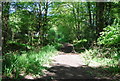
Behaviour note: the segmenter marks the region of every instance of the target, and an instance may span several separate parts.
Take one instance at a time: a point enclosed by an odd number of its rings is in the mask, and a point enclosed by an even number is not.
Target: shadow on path
[[[44,79],[48,78],[49,79],[92,79],[95,77],[92,75],[88,74],[87,70],[88,71],[91,71],[89,70],[93,68],[88,67],[84,66],[86,67],[74,67],[68,66],[62,65],[64,66],[59,65],[61,66],[57,65],[59,66],[55,66],[48,69],[49,73],[47,73],[47,75],[43,77]]]
[[[42,76],[41,78],[31,79],[25,79],[25,78],[17,80],[13,79],[4,79],[1,81],[59,81],[66,80],[64,81],[69,80],[69,81],[73,80],[77,80],[92,81],[94,80],[97,81],[95,80],[100,81],[104,80],[107,81],[119,81],[118,79],[120,78],[116,79],[110,78],[109,72],[108,74],[105,70],[101,70],[100,68],[94,68],[87,66],[74,67],[62,65],[56,65],[58,66],[54,66],[48,69],[46,75]],[[100,76],[102,75],[102,77],[97,77],[97,75],[101,75]],[[102,74],[106,74],[104,78]],[[111,77],[113,77],[112,75]]]
[[[91,81],[95,80],[100,81],[106,80],[107,81],[120,81],[119,78],[120,80],[120,76],[117,77],[107,70],[106,71],[104,67],[92,67],[84,65],[85,64],[81,61],[84,60],[80,57],[78,56],[80,55],[73,54],[71,55],[59,55],[53,58],[53,62],[49,69],[45,70],[44,73],[46,73],[42,76],[38,78],[28,79],[27,79],[23,76],[18,76],[22,78],[23,79],[18,79],[6,78],[1,81],[59,81],[66,80],[64,81],[68,80],[69,81],[73,80],[73,81],[77,80],[81,81],[80,80],[84,81],[82,80],[87,81]],[[62,52],[61,54],[63,54]]]

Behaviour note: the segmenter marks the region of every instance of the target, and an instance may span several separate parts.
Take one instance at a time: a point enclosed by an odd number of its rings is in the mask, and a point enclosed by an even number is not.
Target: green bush
[[[85,45],[87,41],[86,39],[81,39],[83,40],[74,40],[73,43],[74,41],[74,46],[78,46],[81,47],[85,46]]]
[[[7,52],[12,51],[12,52],[19,51],[27,51],[34,48],[32,47],[34,46],[31,46],[27,44],[20,43],[13,41],[8,41],[6,47],[5,46],[6,50],[3,51],[9,51]]]
[[[81,52],[84,51],[84,47],[85,48],[87,44],[87,40],[85,39],[81,39],[83,40],[74,40],[73,43],[75,44],[73,44],[75,48],[75,49],[77,52]]]
[[[23,54],[21,55],[13,53],[5,54],[3,57],[3,73],[5,76],[12,77],[14,76],[14,78],[18,78],[19,74],[22,72],[24,72],[24,74],[32,74],[36,75],[40,74],[38,75],[42,74],[42,70],[47,68],[42,65],[50,62],[50,57],[56,54],[56,48],[55,50],[54,46],[49,46],[49,45],[44,47],[38,52],[33,51],[29,52],[23,52]]]
[[[58,50],[60,50],[63,45],[64,44],[58,43],[54,43],[55,48]]]
[[[120,55],[120,51],[118,51],[118,48],[110,48],[100,47],[102,48],[98,47],[95,47],[95,48],[87,50],[83,53],[84,58],[86,59],[86,64],[90,65],[89,64],[92,62],[90,61],[94,61],[100,64],[102,65],[100,66],[108,66],[113,67],[117,67],[118,61],[120,57],[119,53]]]
[[[98,44],[109,45],[118,45],[119,44],[120,46],[120,25],[118,20],[118,23],[116,19],[113,24],[113,25],[110,26],[110,25],[106,27],[102,30],[105,30],[99,34],[101,34],[99,38],[98,39]]]

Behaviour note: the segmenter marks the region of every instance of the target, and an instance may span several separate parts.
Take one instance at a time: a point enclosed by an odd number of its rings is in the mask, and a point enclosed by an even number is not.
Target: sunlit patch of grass
[[[98,66],[106,67],[106,70],[108,70],[114,73],[119,73],[120,72],[119,69],[120,69],[118,65],[118,59],[120,58],[119,53],[120,55],[120,51],[116,50],[110,48],[110,50],[106,50],[104,47],[104,49],[100,48],[102,49],[98,48],[92,48],[94,49],[85,50],[87,51],[83,52],[83,56],[85,60],[85,64],[91,66],[95,66],[100,67]],[[115,51],[112,51],[113,50]]]
[[[7,54],[4,56],[3,57],[3,61],[4,59],[3,63],[4,63],[3,67],[3,71],[5,76],[11,77],[15,76],[13,77],[18,78],[22,71],[23,73],[24,71],[25,76],[27,74],[40,75],[44,74],[42,72],[43,69],[48,69],[42,65],[50,62],[50,57],[51,57],[56,54],[57,54],[57,53],[56,49],[52,46],[48,46],[50,45],[44,47],[38,52],[33,51],[27,52],[25,52],[22,54],[21,55],[12,53]]]

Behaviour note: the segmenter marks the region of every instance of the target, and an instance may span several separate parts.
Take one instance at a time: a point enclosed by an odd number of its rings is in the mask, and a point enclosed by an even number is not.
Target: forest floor
[[[52,59],[52,63],[48,65],[43,65],[50,68],[46,70],[44,70],[44,75],[38,78],[41,79],[48,79],[52,80],[65,79],[98,79],[96,80],[100,79],[104,79],[108,80],[119,81],[116,79],[120,79],[120,76],[118,75],[115,76],[115,75],[108,71],[104,70],[104,67],[100,67],[100,64],[94,63],[94,64],[89,66],[85,64],[85,62],[83,61],[85,61],[82,55],[83,54],[72,53],[68,53],[58,52],[60,53],[52,58],[50,59]],[[30,76],[26,76],[25,78],[30,79],[34,79],[36,78],[34,78]],[[37,77],[36,79],[37,80]]]

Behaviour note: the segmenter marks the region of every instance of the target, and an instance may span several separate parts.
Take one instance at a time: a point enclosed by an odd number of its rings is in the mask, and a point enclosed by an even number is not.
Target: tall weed
[[[42,65],[50,62],[50,57],[51,57],[56,54],[57,51],[56,50],[54,47],[55,46],[48,46],[50,45],[46,46],[42,48],[41,49],[39,52],[33,51],[27,52],[23,52],[23,54],[19,55],[20,54],[11,53],[5,54],[3,57],[3,74],[6,76],[11,77],[18,78],[21,72],[25,72],[23,73],[28,74],[41,75],[42,74],[42,70],[47,68]]]

